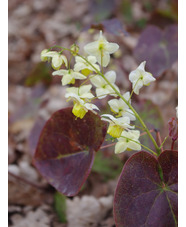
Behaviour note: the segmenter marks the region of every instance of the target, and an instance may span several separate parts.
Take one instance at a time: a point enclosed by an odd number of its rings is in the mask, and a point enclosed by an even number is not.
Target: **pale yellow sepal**
[[[117,125],[109,125],[107,132],[109,134],[113,137],[115,138],[119,138],[120,137],[123,130],[123,128],[121,126]]]
[[[116,118],[113,116],[109,114],[103,114],[101,119],[105,121],[109,122],[109,127],[107,133],[108,133],[112,136],[116,138],[118,138],[121,134],[123,130],[133,129],[135,127],[130,125],[130,121],[129,117],[122,117]]]
[[[85,110],[81,104],[79,103],[75,103],[74,107],[73,108],[72,113],[77,117],[81,118],[82,119],[85,115],[88,110]]]

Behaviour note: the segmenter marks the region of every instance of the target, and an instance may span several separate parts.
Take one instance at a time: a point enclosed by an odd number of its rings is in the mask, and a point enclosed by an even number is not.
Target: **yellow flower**
[[[81,119],[84,117],[88,110],[84,108],[84,106],[78,102],[76,104],[75,102],[72,112],[75,116],[80,118]]]
[[[81,99],[90,101],[88,100],[94,97],[94,96],[90,91],[92,87],[92,85],[88,84],[90,85],[84,85],[80,87],[71,87],[66,89],[67,93],[65,95],[66,98],[70,98],[78,96]]]
[[[118,44],[114,43],[109,43],[106,39],[102,34],[102,31],[100,31],[100,35],[98,40],[90,43],[86,45],[85,44],[84,51],[90,55],[95,56],[99,64],[105,67],[107,66],[110,60],[110,54],[112,54],[118,50],[119,46]]]
[[[67,99],[67,101],[72,100],[73,100],[74,104],[74,106],[72,112],[75,116],[80,118],[82,119],[88,111],[89,110],[95,113],[94,109],[99,110],[99,108],[95,105],[91,103],[89,103],[89,99],[93,98],[94,97],[90,90],[92,86],[93,85],[86,85],[82,86],[80,88],[76,87],[66,88],[67,92],[65,96]]]
[[[87,76],[94,71],[96,71],[90,64],[80,57],[78,56],[76,56],[75,59],[76,62],[74,66],[74,71],[78,71],[77,72],[81,71],[81,73],[85,75],[86,76]],[[96,63],[97,61],[95,56],[88,56],[87,60],[99,71],[100,71],[100,69],[98,65]]]
[[[68,64],[66,56],[65,56],[61,54],[56,51],[49,51],[45,49],[45,51],[44,49],[41,53],[41,59],[42,61],[46,61],[52,59],[52,67],[56,70],[58,70],[61,66],[64,63],[67,68],[67,66]]]
[[[90,79],[91,83],[96,87],[96,94],[99,100],[100,99],[104,98],[108,95],[114,96],[117,97],[117,95],[110,85],[106,82],[102,76],[98,75],[92,75]],[[110,82],[115,89],[119,91],[119,88],[114,84],[116,79],[116,73],[114,71],[110,71],[105,74],[105,78]]]
[[[117,115],[118,117],[123,116],[128,116],[132,122],[133,121],[137,119],[136,118],[133,112],[125,102],[120,98],[121,99],[111,99],[108,103],[111,109],[111,111],[119,115]],[[126,92],[123,96],[127,102],[130,98],[130,92]],[[128,102],[131,103],[131,101]]]
[[[112,137],[119,138],[121,135],[123,131],[123,130],[130,129],[128,128],[132,129],[135,127],[130,125],[130,121],[129,117],[124,117],[116,118],[109,114],[103,114],[102,116],[102,120],[110,122],[109,123],[109,129],[108,127],[107,133],[109,133]],[[110,119],[107,119],[108,118]]]
[[[123,128],[121,126],[117,125],[109,125],[107,132],[109,134],[113,137],[115,138],[119,138],[120,137],[123,130]]]
[[[138,143],[140,143],[139,139],[140,135],[140,131],[136,130],[130,130],[128,131],[123,131],[120,138],[118,138],[118,141],[115,146],[115,153],[117,154],[123,152],[128,149],[140,151],[138,150],[141,150],[141,145]]]
[[[146,61],[145,61],[141,63],[136,70],[132,71],[129,75],[129,80],[132,82],[134,93],[138,95],[139,93],[139,89],[142,88],[143,85],[147,86],[152,82],[156,80],[152,75],[151,73],[147,72],[146,72],[144,68],[145,68]]]
[[[75,83],[75,79],[81,79],[79,80],[87,79],[85,78],[87,77],[82,74],[78,72],[76,72],[70,69],[71,70],[67,70],[61,69],[62,70],[55,71],[51,74],[54,76],[56,75],[63,76],[62,80],[60,81],[62,81],[62,85],[73,84]]]

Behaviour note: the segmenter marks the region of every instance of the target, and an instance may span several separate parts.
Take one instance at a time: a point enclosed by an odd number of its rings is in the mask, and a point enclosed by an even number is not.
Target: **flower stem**
[[[128,101],[126,100],[125,99],[117,90],[117,88],[116,90],[114,86],[112,86],[112,85],[102,73],[102,76],[105,80],[112,88],[116,93],[129,107],[133,112],[138,120],[139,120],[144,129],[147,133],[154,145],[158,155],[159,155],[161,150],[160,149],[152,135],[148,129],[144,122],[136,111]]]
[[[136,117],[140,122],[146,132],[154,145],[155,148],[157,152],[158,156],[159,156],[161,152],[161,148],[160,148],[151,134],[149,130],[144,122],[136,111],[132,106],[129,101],[126,100],[118,91],[107,79],[102,72],[101,72],[89,62],[86,58],[79,54],[74,52],[76,55],[80,57],[85,61],[94,69],[96,73],[103,77],[104,79],[107,83],[122,100],[126,103],[133,112]],[[73,51],[71,49],[62,47],[57,45],[56,45],[49,49],[50,50],[55,47],[63,49],[69,51],[72,55],[73,53]],[[172,145],[173,148],[174,144],[174,142]]]
[[[134,90],[137,84],[140,79],[140,77],[136,82],[132,90],[130,97],[128,101],[130,101],[132,97]]]
[[[118,92],[116,88],[110,83],[104,75],[104,74],[97,70],[87,59],[82,56],[78,54],[77,55],[79,56],[83,59],[95,69],[96,73],[103,77],[104,79],[121,99],[126,103],[133,112],[138,120],[139,120],[144,129],[153,143],[158,155],[160,155],[161,151],[161,150],[157,144],[155,140],[148,129],[146,125],[139,115],[129,102],[119,93],[121,92]]]

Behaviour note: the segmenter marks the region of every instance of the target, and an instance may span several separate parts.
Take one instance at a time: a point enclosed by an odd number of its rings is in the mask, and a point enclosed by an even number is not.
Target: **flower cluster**
[[[107,67],[111,59],[110,55],[114,53],[118,50],[119,46],[118,44],[108,42],[100,30],[100,34],[98,40],[90,43],[84,46],[85,56],[79,55],[79,47],[75,44],[71,46],[71,49],[61,48],[60,52],[45,49],[41,53],[41,61],[49,61],[55,71],[51,74],[54,75],[62,76],[62,85],[67,85],[71,86],[66,89],[66,95],[67,101],[73,101],[74,105],[72,111],[75,116],[82,119],[88,111],[92,111],[95,113],[100,109],[91,102],[97,98],[102,99],[109,95],[115,97],[109,100],[108,104],[113,115],[109,114],[104,114],[101,116],[102,120],[109,122],[108,131],[106,132],[118,140],[115,147],[115,153],[120,153],[128,149],[137,150],[141,150],[141,145],[139,141],[140,134],[139,130],[135,130],[135,126],[130,123],[136,120],[136,114],[132,111],[131,98],[133,93],[138,94],[143,85],[147,86],[156,79],[150,73],[145,71],[145,61],[140,64],[138,68],[129,74],[129,80],[131,81],[133,90],[132,89],[131,95],[128,91],[122,95],[117,85],[115,84],[116,80],[116,71],[105,71],[104,67]],[[63,53],[67,49],[75,58],[75,63],[73,69],[71,69],[66,57]],[[79,87],[73,86],[77,80],[84,80]],[[95,93],[91,92],[92,87],[94,87]],[[66,68],[60,69],[63,64]]]

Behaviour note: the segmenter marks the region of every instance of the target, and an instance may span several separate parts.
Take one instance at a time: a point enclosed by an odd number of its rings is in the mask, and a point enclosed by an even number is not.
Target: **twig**
[[[142,136],[148,133],[146,132],[144,132],[139,135]],[[149,130],[149,132],[154,132],[155,130],[156,129],[153,129]]]
[[[30,185],[31,186],[36,188],[40,190],[44,190],[47,188],[44,186],[42,186],[36,183],[30,181],[15,174],[9,171],[8,170],[8,174],[17,179],[18,180],[19,180],[25,183]]]
[[[163,146],[160,145],[162,145],[162,141],[161,136],[159,130],[157,130],[155,129],[157,141],[157,144],[158,142],[161,150],[162,153],[163,151]]]
[[[174,148],[174,146],[175,140],[172,140],[171,149],[172,151]]]
[[[100,149],[104,149],[115,145],[117,143],[113,143],[103,146],[101,146]]]

